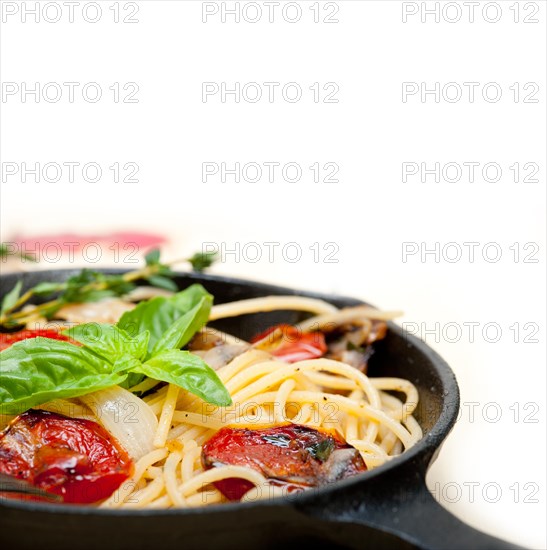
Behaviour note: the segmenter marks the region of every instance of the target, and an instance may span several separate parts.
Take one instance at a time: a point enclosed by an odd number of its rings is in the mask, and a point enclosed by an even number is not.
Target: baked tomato
[[[41,410],[31,409],[15,418],[0,436],[0,473],[28,481],[40,489],[62,496],[63,502],[74,503],[93,503],[109,497],[133,472],[133,463],[127,454],[102,426],[90,420],[70,418],[62,415]]]
[[[76,345],[80,345],[79,343],[64,335],[54,329],[48,329],[30,330],[27,329],[16,332],[10,333],[0,333],[0,351],[6,349],[15,343],[27,339],[41,337],[70,342]]]
[[[289,363],[305,360],[320,358],[326,353],[327,347],[324,334],[320,332],[304,332],[293,326],[286,324],[280,324],[269,329],[253,338],[250,342],[259,343],[257,347],[264,350],[281,359]]]
[[[202,452],[202,465],[207,469],[228,465],[244,466],[255,470],[271,480],[277,485],[285,485],[290,490],[319,486],[349,477],[366,470],[366,466],[359,452],[330,432],[321,431],[301,425],[289,424],[282,426],[257,430],[234,428],[223,428],[204,444]],[[238,500],[254,486],[251,482],[238,478],[227,478],[214,483],[215,487],[230,500]]]

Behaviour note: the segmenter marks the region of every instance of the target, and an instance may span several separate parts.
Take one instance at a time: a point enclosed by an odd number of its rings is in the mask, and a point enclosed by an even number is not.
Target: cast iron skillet
[[[0,540],[5,548],[127,548],[133,550],[141,548],[181,549],[196,548],[269,548],[310,544],[317,548],[485,549],[517,547],[471,528],[450,514],[433,499],[425,484],[426,471],[435,458],[443,441],[455,423],[459,405],[459,391],[454,375],[444,360],[420,340],[405,334],[395,325],[391,325],[388,337],[379,345],[370,363],[370,375],[399,376],[409,379],[417,386],[421,401],[416,416],[424,431],[424,438],[410,450],[382,467],[324,488],[306,492],[297,496],[241,504],[237,503],[192,509],[126,511],[106,511],[85,507],[15,501],[0,501]],[[197,274],[179,274],[175,280],[181,289],[195,282],[203,284],[215,297],[215,303],[270,295],[295,294],[321,298],[340,307],[360,304],[356,299],[321,295],[241,280]],[[216,323],[217,327],[246,339],[277,322],[296,323],[305,317],[292,311],[242,316]],[[42,281],[62,281],[77,272],[67,270],[1,276],[1,294],[6,294],[22,276],[25,288]]]

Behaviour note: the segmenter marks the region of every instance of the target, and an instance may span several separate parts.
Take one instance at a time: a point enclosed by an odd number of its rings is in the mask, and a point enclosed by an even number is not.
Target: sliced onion
[[[128,293],[124,296],[124,300],[131,302],[138,302],[160,296],[163,297],[169,297],[174,295],[174,292],[167,290],[155,287],[149,286],[139,286]]]
[[[215,371],[231,362],[236,357],[248,350],[251,347],[247,344],[239,343],[241,344],[228,344],[215,347],[211,349],[202,355],[203,361]]]
[[[135,306],[134,304],[117,298],[110,298],[95,302],[89,302],[65,305],[55,313],[55,318],[63,319],[73,323],[85,323],[89,322],[108,323],[115,323],[127,311],[132,310]]]
[[[129,391],[118,386],[112,387],[79,397],[81,401],[85,403],[94,413],[97,419],[120,444],[134,460],[138,460],[143,456],[155,449],[153,442],[158,425],[158,421],[150,406]]]

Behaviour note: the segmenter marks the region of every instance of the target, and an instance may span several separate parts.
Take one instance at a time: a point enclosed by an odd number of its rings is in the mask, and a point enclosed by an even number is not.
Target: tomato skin
[[[366,471],[366,466],[358,451],[329,432],[317,430],[303,425],[289,424],[270,428],[256,430],[224,427],[204,444],[202,452],[202,463],[205,469],[227,465],[244,466],[255,470],[272,480],[275,485],[287,487],[288,491],[301,490],[305,487],[319,486]],[[215,487],[230,500],[238,500],[254,486],[251,482],[238,478],[227,478],[214,483]],[[331,460],[337,451],[346,451],[341,465]]]
[[[20,331],[11,333],[0,333],[0,352],[10,347],[14,343],[27,339],[39,337],[44,337],[57,340],[70,342],[76,345],[80,345],[79,343],[64,335],[54,329],[47,329],[33,330],[25,329]]]
[[[90,503],[100,501],[110,496],[133,472],[133,463],[127,454],[102,426],[92,421],[83,419],[74,419],[47,411],[31,409],[15,418],[0,436],[0,472],[30,482],[41,489],[61,496],[66,503]]]
[[[320,358],[327,352],[327,347],[324,334],[321,332],[303,332],[294,326],[286,324],[281,324],[272,327],[260,334],[254,337],[250,342],[255,343],[272,335],[271,342],[266,341],[261,347],[270,353],[286,362],[291,363],[306,360]],[[273,333],[278,330],[282,331],[282,335],[281,339],[275,339]]]

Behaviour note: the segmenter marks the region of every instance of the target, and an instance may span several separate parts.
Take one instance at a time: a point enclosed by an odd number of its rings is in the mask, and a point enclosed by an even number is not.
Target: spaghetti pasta
[[[147,420],[149,436],[136,444],[130,453],[135,462],[132,475],[98,506],[107,509],[129,509],[203,506],[233,500],[226,489],[230,480],[239,480],[238,499],[247,500],[275,497],[313,485],[302,479],[286,482],[273,473],[233,462],[226,463],[206,454],[213,440],[230,430],[238,430],[238,434],[265,433],[262,439],[277,450],[298,446],[287,433],[293,428],[317,442],[304,449],[312,456],[316,474],[327,483],[343,477],[343,468],[353,468],[351,475],[380,466],[414,445],[423,435],[414,415],[419,398],[417,389],[410,381],[394,377],[370,378],[366,375],[366,363],[375,340],[383,337],[387,328],[384,321],[395,317],[397,312],[382,312],[364,305],[340,310],[323,300],[294,296],[271,296],[218,305],[211,308],[209,321],[249,314],[281,310],[303,311],[315,315],[295,327],[279,325],[248,343],[206,326],[187,345],[187,349],[205,360],[212,358],[210,366],[231,397],[232,405],[223,406],[213,405],[175,383],[162,383],[152,378],[138,379],[129,391],[116,387],[102,391],[109,398],[109,421],[93,406],[94,394],[52,401],[41,406],[46,412],[60,406],[74,408],[74,416],[102,423],[106,429],[118,420],[116,390],[125,396]],[[124,431],[115,426],[121,437],[135,435],[135,427]],[[271,431],[279,428],[286,430],[282,434]]]
[[[369,469],[378,467],[412,446],[422,437],[421,428],[412,415],[418,403],[418,392],[410,381],[397,378],[370,378],[352,366],[341,362],[323,358],[299,361],[289,364],[265,351],[251,348],[239,355],[216,371],[232,396],[233,404],[227,407],[212,406],[186,391],[170,386],[161,388],[144,398],[158,416],[159,426],[154,442],[159,448],[140,460],[126,490],[120,488],[119,494],[103,503],[101,507],[172,507],[199,506],[226,501],[226,497],[213,486],[214,482],[235,478],[249,481],[255,488],[244,496],[243,500],[281,495],[285,491],[251,468],[229,465],[206,470],[200,459],[204,443],[224,427],[258,429],[291,423],[336,433],[358,451]],[[216,319],[279,309],[302,309],[319,315],[299,325],[304,331],[329,323],[341,324],[363,319],[369,321],[392,318],[392,314],[363,307],[338,311],[325,302],[295,297],[270,297],[214,306],[210,319]],[[138,388],[150,390],[152,384],[145,380]],[[405,395],[403,401],[392,393]],[[230,344],[235,338],[228,336]]]

